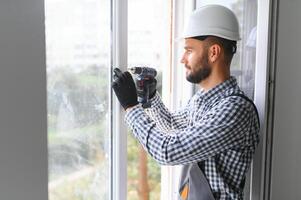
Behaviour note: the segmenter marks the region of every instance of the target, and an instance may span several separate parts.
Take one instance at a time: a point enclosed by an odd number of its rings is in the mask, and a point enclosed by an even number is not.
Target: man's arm
[[[157,125],[157,127],[166,133],[170,132],[172,130],[179,129],[177,130],[182,130],[186,128],[188,123],[189,116],[189,104],[185,107],[175,112],[170,112],[169,109],[165,106],[160,97],[159,93],[155,93],[157,94],[150,100],[151,102],[151,107],[143,110],[149,115],[149,116]],[[131,108],[126,109],[127,112],[131,110],[134,107],[129,107]]]
[[[136,106],[126,114],[126,120],[132,130],[135,137],[137,138],[144,148],[155,160],[161,164],[167,164],[171,165],[184,164],[201,161],[229,149],[243,147],[247,137],[253,137],[249,132],[250,125],[255,123],[256,119],[253,107],[239,98],[232,97],[224,100],[214,107],[207,113],[196,123],[192,126],[187,127],[183,130],[179,130],[175,129],[169,132],[172,134],[166,134],[158,127],[157,123],[150,118],[145,112],[141,106]]]
[[[188,123],[189,115],[189,104],[182,109],[179,110],[175,112],[171,112],[164,104],[161,99],[159,93],[155,93],[157,94],[151,99],[151,107],[144,110],[146,111],[146,112],[157,125],[159,128],[168,132],[175,129],[182,130],[186,128]]]

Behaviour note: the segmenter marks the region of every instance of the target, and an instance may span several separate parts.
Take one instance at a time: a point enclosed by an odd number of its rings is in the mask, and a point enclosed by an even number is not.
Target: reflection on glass
[[[46,47],[47,61],[47,83],[48,105],[48,130],[49,196],[49,200],[104,200],[109,199],[110,183],[110,141],[108,107],[109,75],[110,41],[109,42],[110,25],[109,18],[110,2],[101,0],[45,0]]]

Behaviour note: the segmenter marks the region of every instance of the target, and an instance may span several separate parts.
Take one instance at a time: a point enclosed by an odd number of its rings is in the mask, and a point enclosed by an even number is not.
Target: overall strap
[[[237,94],[231,94],[227,96],[225,96],[225,98],[233,96],[237,96],[242,98],[244,99],[253,105],[254,109],[256,113],[257,118],[259,125],[260,128],[260,120],[258,111],[255,104],[254,104],[253,100],[252,100],[245,95],[243,94],[239,94],[239,93]]]

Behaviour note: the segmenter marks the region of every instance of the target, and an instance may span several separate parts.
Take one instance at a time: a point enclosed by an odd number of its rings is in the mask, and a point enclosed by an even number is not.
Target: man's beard
[[[211,73],[211,68],[208,62],[208,56],[206,53],[199,61],[197,64],[199,67],[196,71],[189,74],[188,75],[186,78],[187,80],[188,81],[192,83],[199,83],[208,77]]]

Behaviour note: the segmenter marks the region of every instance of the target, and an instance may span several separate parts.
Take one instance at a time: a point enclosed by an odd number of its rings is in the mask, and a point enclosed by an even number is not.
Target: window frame
[[[266,135],[267,121],[267,98],[269,83],[268,77],[269,55],[268,49],[270,44],[269,43],[271,11],[271,0],[266,0],[262,1],[258,1],[257,36],[257,44],[255,74],[254,101],[258,108],[259,113],[262,126],[261,131],[261,142],[254,158],[251,168],[250,191],[248,195],[249,199],[254,200],[264,200],[264,191],[266,190],[265,179],[269,172],[265,169],[266,165],[265,160],[269,157],[266,155],[268,139]],[[111,172],[112,176],[111,191],[111,199],[116,200],[125,200],[127,195],[127,127],[123,121],[125,113],[114,96],[111,89],[110,93],[112,114],[111,115],[115,123],[111,125],[112,137],[112,163]],[[112,43],[111,56],[111,61],[113,67],[117,66],[126,71],[127,61],[127,16],[128,0],[111,0],[111,39]],[[172,87],[176,80],[184,80],[183,73],[177,66],[179,63],[180,49],[178,40],[172,40],[171,45],[171,63],[164,73],[166,75],[163,79],[163,100],[169,108],[174,109],[184,104],[194,92],[194,88],[192,84],[183,82],[183,86],[180,89],[180,93],[178,87]],[[183,2],[182,1],[172,0],[172,5],[173,18],[171,24],[172,38],[175,39],[179,37],[185,20],[189,12],[195,8],[198,0],[191,0]],[[161,169],[161,199],[174,199],[177,191],[177,182],[180,171],[178,167],[163,166]]]
[[[124,122],[124,117],[125,113],[121,107],[116,97],[110,89],[110,94],[111,122],[111,152],[111,186],[110,199],[115,200],[126,200],[127,196],[127,128]],[[111,0],[111,74],[110,78],[112,81],[112,71],[113,67],[119,67],[122,71],[126,70],[127,62],[127,53],[128,49],[127,44],[127,22],[128,0]]]
[[[248,198],[251,200],[265,200],[268,190],[268,183],[270,171],[269,166],[270,157],[269,153],[269,149],[271,145],[271,138],[268,138],[269,130],[269,118],[271,114],[268,106],[271,105],[269,96],[272,95],[271,93],[273,85],[273,78],[268,74],[272,73],[271,64],[273,63],[273,59],[271,56],[275,50],[273,47],[271,53],[269,50],[271,46],[275,46],[273,41],[270,40],[272,34],[275,30],[271,28],[273,24],[272,19],[276,19],[272,15],[273,10],[277,9],[272,0],[265,0],[263,1],[257,1],[258,5],[257,30],[257,39],[256,44],[257,48],[256,53],[255,79],[254,96],[254,101],[257,107],[260,119],[261,127],[261,141],[255,154],[251,167],[250,193]]]

